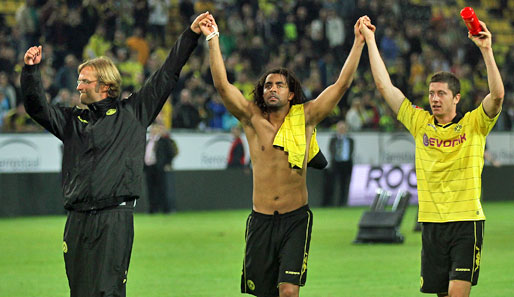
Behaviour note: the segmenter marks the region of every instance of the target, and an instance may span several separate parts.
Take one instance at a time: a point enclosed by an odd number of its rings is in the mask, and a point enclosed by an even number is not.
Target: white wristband
[[[219,32],[217,31],[215,31],[211,33],[206,37],[206,41],[212,40],[211,39],[215,36],[219,36]]]

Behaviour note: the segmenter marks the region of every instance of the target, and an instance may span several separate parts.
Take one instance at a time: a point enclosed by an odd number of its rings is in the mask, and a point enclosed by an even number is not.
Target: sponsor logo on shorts
[[[480,266],[481,254],[480,249],[479,247],[475,247],[476,254],[475,255],[475,261],[476,267],[475,265],[474,271],[478,270],[479,266]]]
[[[63,242],[63,252],[66,253],[67,253],[68,249],[67,243],[64,241]]]
[[[423,276],[421,276],[420,279],[420,287],[423,287],[424,281]]]
[[[247,286],[250,290],[254,291],[255,289],[255,285],[253,281],[251,280],[247,280]]]
[[[286,274],[296,275],[300,275],[300,272],[292,271],[285,271]]]
[[[309,253],[305,252],[303,260],[302,268],[301,273],[303,274],[307,269],[308,254]]]
[[[471,269],[467,268],[456,268],[455,271],[460,272],[467,272],[471,271]]]

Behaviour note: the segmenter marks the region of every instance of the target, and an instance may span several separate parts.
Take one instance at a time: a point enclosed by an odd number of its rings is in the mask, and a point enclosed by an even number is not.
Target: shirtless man
[[[324,90],[316,99],[306,102],[300,83],[291,71],[283,68],[274,69],[265,73],[257,83],[254,92],[254,101],[248,101],[237,88],[228,81],[219,44],[217,26],[214,19],[211,15],[201,23],[201,29],[208,42],[211,70],[215,87],[221,95],[224,105],[241,123],[247,138],[253,170],[253,210],[247,219],[246,232],[246,246],[241,285],[241,292],[261,296],[299,296],[299,288],[306,282],[307,263],[312,225],[312,213],[308,206],[308,196],[306,184],[306,169],[310,154],[311,140],[316,125],[332,111],[352,82],[354,74],[357,68],[365,41],[358,28],[363,19],[359,19],[354,26],[355,40],[349,55],[336,82]],[[305,149],[301,153],[303,159],[295,167],[291,165],[290,150],[278,148],[274,143],[277,134],[293,108],[300,109],[299,115],[303,118],[305,138],[303,142]]]

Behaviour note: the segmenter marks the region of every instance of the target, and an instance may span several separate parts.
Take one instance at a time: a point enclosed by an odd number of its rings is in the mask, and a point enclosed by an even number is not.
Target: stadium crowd
[[[461,111],[465,112],[476,106],[487,93],[486,70],[479,51],[467,37],[467,30],[459,15],[458,1],[447,1],[439,7],[415,4],[424,1],[362,0],[348,1],[326,0],[253,1],[245,0],[140,0],[132,1],[110,0],[26,0],[17,10],[14,24],[9,26],[0,13],[0,132],[26,132],[43,131],[27,115],[21,102],[19,78],[23,61],[23,55],[29,46],[42,44],[45,57],[42,70],[44,87],[50,102],[67,106],[81,105],[76,89],[77,67],[83,60],[100,56],[108,56],[115,61],[123,77],[123,99],[135,89],[163,62],[172,43],[199,12],[209,11],[216,17],[221,35],[220,40],[229,78],[251,101],[254,80],[266,69],[282,65],[293,70],[302,82],[307,98],[313,98],[336,79],[351,46],[353,25],[359,16],[368,15],[377,25],[377,41],[394,83],[417,105],[428,109],[427,80],[433,72],[442,70],[454,72],[461,79]],[[229,131],[238,121],[226,111],[213,87],[206,46],[199,46],[182,72],[178,84],[164,108],[165,122],[168,128]],[[352,131],[388,131],[403,130],[376,89],[370,70],[368,58],[365,50],[353,84],[332,114],[319,125],[321,129],[333,127],[339,120],[345,119]],[[494,47],[496,59],[507,91],[502,113],[495,127],[496,131],[511,131],[514,120],[514,76],[508,74],[514,73],[514,45],[499,44]],[[502,17],[501,11],[491,10],[488,17]],[[471,5],[480,5],[480,1],[472,1]]]

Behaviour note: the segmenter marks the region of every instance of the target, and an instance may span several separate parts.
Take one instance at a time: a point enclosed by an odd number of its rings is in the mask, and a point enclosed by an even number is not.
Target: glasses
[[[77,80],[77,86],[81,84],[89,85],[90,84],[98,81],[99,80],[95,80],[91,81],[86,79],[81,79],[83,80]]]

